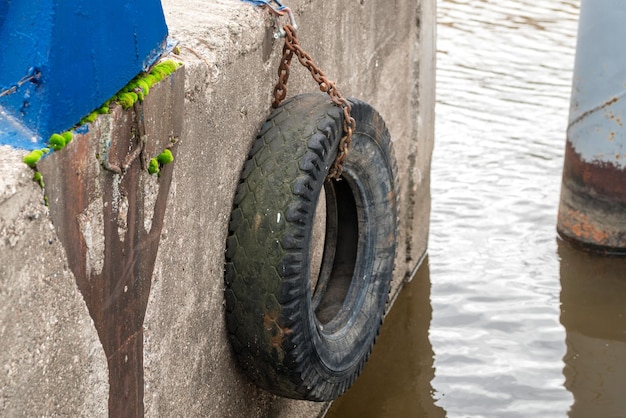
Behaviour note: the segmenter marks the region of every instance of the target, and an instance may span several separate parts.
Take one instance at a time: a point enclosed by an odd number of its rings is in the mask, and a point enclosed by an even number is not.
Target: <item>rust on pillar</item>
[[[626,171],[608,162],[586,162],[568,141],[566,147],[562,186],[557,228],[560,236],[564,239],[594,252],[613,253],[626,252]]]
[[[626,132],[624,128],[626,117],[626,58],[615,46],[615,40],[626,36],[626,28],[622,18],[626,13],[626,2],[582,0],[581,5],[569,120],[557,230],[562,238],[590,251],[614,254],[626,254]]]
[[[151,288],[152,276],[159,247],[173,171],[175,162],[164,167],[159,176],[149,174],[142,166],[142,156],[154,157],[165,148],[170,148],[175,157],[177,146],[174,141],[181,135],[184,92],[184,67],[151,89],[144,102],[127,111],[116,106],[110,115],[101,116],[85,134],[77,135],[63,152],[55,153],[41,164],[53,223],[66,251],[69,264],[93,320],[107,358],[109,373],[109,417],[144,417],[143,324]],[[129,164],[119,175],[103,168],[108,163],[122,167],[125,161]],[[146,146],[142,155],[138,152],[144,142]]]

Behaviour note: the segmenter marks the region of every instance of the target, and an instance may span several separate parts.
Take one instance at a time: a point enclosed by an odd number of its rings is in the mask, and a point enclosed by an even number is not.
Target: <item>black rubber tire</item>
[[[350,100],[356,127],[341,181],[325,180],[334,160],[342,132],[343,113],[325,94],[306,94],[288,100],[271,114],[255,140],[243,169],[234,201],[227,242],[225,273],[226,325],[237,360],[250,379],[259,386],[279,395],[290,398],[323,401],[335,399],[350,387],[363,368],[378,334],[387,303],[395,258],[398,230],[398,191],[397,168],[388,131],[381,117],[370,105],[358,100]],[[326,201],[324,248],[319,275],[311,281],[311,251],[316,209],[322,190]]]

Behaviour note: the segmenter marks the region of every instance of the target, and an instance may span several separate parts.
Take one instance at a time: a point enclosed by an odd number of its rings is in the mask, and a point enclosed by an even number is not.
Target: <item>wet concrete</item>
[[[108,413],[107,361],[89,313],[66,261],[66,252],[57,235],[47,208],[44,204],[42,191],[32,179],[32,170],[21,162],[22,153],[6,147],[1,147],[0,165],[3,175],[0,183],[0,356],[2,367],[0,375],[0,416],[49,416],[58,415],[79,416],[88,411],[90,416],[105,417]]]

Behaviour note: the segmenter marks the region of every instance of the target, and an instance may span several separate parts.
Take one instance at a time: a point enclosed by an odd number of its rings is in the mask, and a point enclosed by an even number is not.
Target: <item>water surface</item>
[[[399,298],[386,322],[370,362],[353,388],[332,406],[329,417],[626,417],[626,260],[585,255],[558,241],[555,232],[574,58],[579,0],[439,0],[438,5],[438,31],[436,137],[432,171],[432,207],[428,262]]]

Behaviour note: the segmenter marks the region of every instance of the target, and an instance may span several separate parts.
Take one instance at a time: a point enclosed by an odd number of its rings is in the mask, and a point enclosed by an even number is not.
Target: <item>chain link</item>
[[[356,127],[356,122],[351,116],[351,105],[341,94],[334,82],[330,81],[321,70],[314,63],[310,55],[304,51],[297,40],[296,30],[292,24],[286,24],[283,28],[285,32],[285,40],[281,62],[278,71],[279,78],[274,90],[274,99],[272,105],[276,109],[285,98],[287,91],[287,84],[289,76],[291,63],[294,53],[302,65],[309,70],[313,78],[319,85],[321,91],[327,93],[330,97],[331,101],[342,109],[344,114],[343,123],[343,136],[340,141],[336,158],[329,172],[328,178],[340,179],[343,169],[343,165],[347,156],[352,140],[352,134]]]

